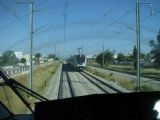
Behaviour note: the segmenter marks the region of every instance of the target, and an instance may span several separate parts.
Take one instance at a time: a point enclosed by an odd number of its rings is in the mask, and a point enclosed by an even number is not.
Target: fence
[[[7,68],[3,68],[4,72],[5,70],[6,72],[9,76],[11,76],[24,72],[29,70],[29,66],[22,66],[20,67]]]

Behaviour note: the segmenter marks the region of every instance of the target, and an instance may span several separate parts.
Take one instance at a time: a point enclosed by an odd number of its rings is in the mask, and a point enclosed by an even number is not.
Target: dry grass
[[[136,70],[132,67],[134,66],[128,65],[109,65],[108,68],[114,70],[128,73],[135,74],[136,74]],[[141,67],[141,73],[142,75],[151,77],[155,77],[159,79],[160,79],[160,70],[157,70],[153,68],[145,68]]]
[[[134,66],[126,65],[109,65],[108,68],[111,69],[120,71],[125,72],[129,72],[134,73],[135,71],[133,67]]]
[[[130,91],[134,91],[132,92],[136,91],[135,80],[133,79],[123,79],[118,77],[113,74],[115,73],[108,73],[104,72],[106,73],[100,72],[96,69],[94,68],[88,67],[85,69],[89,72],[90,72],[95,75],[110,81],[112,81],[124,88]],[[142,85],[141,87],[141,91],[154,91],[154,88],[150,87],[152,86]]]
[[[45,85],[50,79],[54,73],[55,73],[59,66],[59,63],[53,64],[52,64],[45,66],[41,67],[37,67],[33,72],[33,90],[40,94],[42,94],[43,88],[44,90]],[[27,109],[21,101],[14,93],[9,87],[5,87],[5,89],[3,89],[1,86],[0,88],[0,100],[10,109],[9,104],[7,100],[7,98],[8,97],[11,107],[11,111],[14,113],[22,114],[27,112]],[[26,74],[21,74],[17,76],[16,76],[13,78],[22,84],[27,87],[29,86],[29,82],[28,77],[29,77],[28,73],[24,73]],[[29,98],[29,103],[30,101],[33,106],[35,99],[31,98]],[[5,90],[7,94],[7,97],[6,96],[4,90]],[[27,96],[25,93],[24,95],[27,97]]]
[[[22,102],[15,94],[9,87],[5,86],[4,89],[1,87],[0,88],[0,99],[2,102],[3,103],[7,106],[8,109],[9,107],[9,111],[10,110],[14,113],[23,113],[23,114],[27,112],[27,109],[25,105],[24,107],[24,104]],[[6,94],[4,93],[6,92]],[[9,99],[9,103],[8,101]],[[5,92],[4,91],[5,89]]]

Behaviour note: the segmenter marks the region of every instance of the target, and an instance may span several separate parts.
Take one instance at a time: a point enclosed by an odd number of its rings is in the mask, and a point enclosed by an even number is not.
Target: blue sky
[[[83,46],[85,54],[94,54],[99,53],[102,49],[103,44],[105,49],[114,50],[118,53],[120,52],[124,53],[132,51],[133,47],[136,43],[136,39],[135,26],[136,21],[135,6],[136,8],[135,0],[34,0],[34,39],[33,37],[34,42],[33,46],[34,53],[40,52],[44,54],[55,53],[55,45],[56,47],[56,51],[59,56],[66,56],[77,53],[77,48],[78,48]],[[29,4],[23,4],[15,5],[15,0],[0,0],[0,37],[1,41],[0,48],[0,52],[7,50],[21,51],[25,53],[29,53]],[[144,0],[153,3],[153,16],[150,16],[150,6],[142,3],[140,7],[141,11],[141,51],[146,53],[150,51],[149,42],[150,39],[156,40],[156,37],[160,28],[160,10],[159,6],[160,4],[160,0]],[[64,38],[64,14],[66,14],[66,19],[65,40]]]

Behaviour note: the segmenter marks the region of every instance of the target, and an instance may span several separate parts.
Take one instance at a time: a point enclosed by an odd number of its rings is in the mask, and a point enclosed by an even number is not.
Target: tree
[[[120,53],[119,53],[116,60],[119,62],[123,62],[126,61],[126,56],[124,54]]]
[[[5,51],[1,56],[1,62],[0,63],[2,66],[15,65],[17,64],[18,60],[16,57],[16,54],[15,56],[14,51]]]
[[[40,64],[39,63],[40,60],[39,60],[41,56],[41,53],[36,53],[35,56],[35,60],[36,64]]]
[[[133,62],[133,56],[134,55],[130,54],[126,56],[126,62],[130,63]]]
[[[103,64],[103,60],[102,62],[103,58],[103,53],[102,53],[98,54],[98,56],[96,58],[96,62],[100,64],[101,67]]]
[[[138,68],[137,67],[137,50],[136,46],[134,46],[133,53],[133,57],[134,69]]]
[[[144,56],[143,60],[148,64],[152,63],[151,62],[151,57],[149,53],[148,53]]]
[[[104,59],[105,57],[104,61],[106,65],[110,64],[113,60],[114,59],[113,56],[114,55],[113,52],[112,52],[108,50],[106,50],[105,53]]]
[[[150,40],[149,42],[150,46],[152,49],[150,53],[151,53],[152,57],[152,58],[154,61],[154,67],[155,65],[156,69],[159,69],[160,67],[160,31],[159,29],[159,34],[157,36],[157,42],[156,44],[154,40]]]
[[[55,54],[49,54],[48,57],[48,59],[53,59],[58,60],[58,56],[57,58]]]
[[[113,52],[112,52],[108,50],[107,49],[104,53],[104,64],[108,65],[109,63],[110,65],[111,61],[113,61]],[[102,67],[103,63],[103,53],[102,52],[99,54],[98,55],[96,58],[96,62],[100,64]]]
[[[20,60],[20,64],[21,63],[25,64],[26,63],[26,59],[25,58],[21,58]]]

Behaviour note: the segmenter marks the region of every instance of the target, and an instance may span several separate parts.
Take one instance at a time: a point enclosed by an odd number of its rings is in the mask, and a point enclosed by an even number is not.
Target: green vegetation
[[[128,73],[136,75],[137,61],[137,50],[136,46],[134,46],[133,51],[130,55],[130,53],[127,54],[119,53],[116,55],[112,52],[108,50],[107,50],[104,52],[102,52],[96,56],[93,60],[88,63],[88,65],[98,66],[102,66],[107,68],[108,69],[117,71],[122,72]],[[150,53],[145,54],[143,53],[140,54],[141,68],[141,75],[147,77],[153,77],[160,80],[160,44],[160,30],[159,33],[157,36],[157,41],[151,39],[149,43],[152,50],[151,49]],[[155,70],[152,68],[156,68]],[[103,64],[104,61],[104,66]]]
[[[122,87],[128,89],[126,90],[134,91],[134,84],[135,84],[133,80],[128,81],[126,80],[125,80],[115,77],[114,73],[103,73],[95,69],[88,67],[85,69],[89,72],[90,72],[95,75],[103,78],[110,81],[114,82],[119,85],[122,86]]]
[[[152,48],[151,52],[152,58],[154,61],[154,67],[155,65],[156,69],[159,69],[160,67],[160,31],[159,29],[159,34],[157,36],[157,42],[156,44],[154,40],[150,40],[150,45]]]
[[[120,53],[117,55],[117,60],[118,62],[122,62],[125,61],[126,57],[124,54]]]
[[[8,66],[17,64],[18,60],[16,57],[16,54],[15,56],[14,51],[6,51],[0,55],[0,65],[3,66]]]
[[[53,63],[45,66],[39,67],[38,67],[34,70],[33,75],[33,90],[42,95],[43,95],[43,91],[45,87],[46,82],[48,82],[52,76],[56,71],[58,68],[60,64],[58,63]],[[1,86],[0,88],[0,97],[1,101],[3,101],[8,108],[10,108],[9,105],[8,101],[7,101],[7,97],[9,97],[8,98],[11,106],[11,111],[15,113],[26,113],[27,111],[27,109],[21,101],[13,92],[9,87],[5,87],[5,89],[4,89]],[[28,77],[29,76],[28,73],[23,73],[25,74],[21,74],[14,77],[14,79],[21,83],[22,84],[28,87],[29,84]],[[35,100],[36,99],[30,98],[28,99],[32,106],[34,104]],[[5,90],[7,95],[7,96],[6,98],[6,96],[4,90]],[[24,95],[27,97],[28,97],[25,93]]]
[[[114,53],[108,50],[107,50],[103,53],[98,54],[97,59],[96,57],[96,62],[102,66],[103,64],[103,55],[104,57],[104,64],[106,65],[110,64],[113,60],[113,57]]]
[[[133,58],[134,68],[136,71],[137,67],[137,50],[136,46],[134,46],[133,53]]]
[[[40,64],[40,57],[42,56],[41,53],[36,53],[35,56],[35,62],[36,64]]]
[[[148,91],[154,91],[154,89],[153,88],[146,85],[142,85],[140,89],[140,91],[145,91],[143,92]]]
[[[26,59],[25,58],[21,58],[19,62],[23,64],[26,64]]]
[[[136,81],[132,79],[132,80],[124,78],[124,79],[121,78],[115,75],[113,74],[115,73],[108,73],[104,72],[106,73],[98,71],[96,68],[87,67],[86,70],[91,73],[95,75],[105,79],[113,82],[130,91],[134,91],[132,92],[136,91],[135,82]],[[142,85],[141,87],[141,91],[154,91],[154,88],[150,87],[152,86]]]
[[[133,66],[129,65],[109,65],[107,68],[111,70],[113,70],[127,73],[134,74],[136,75],[136,71]],[[141,68],[141,73],[142,77],[144,74],[144,76],[155,77],[159,79],[160,79],[160,70],[157,70],[153,68]]]
[[[129,65],[109,65],[108,68],[114,70],[123,72],[127,72],[134,73],[135,71],[133,66]]]
[[[60,59],[54,54],[49,54],[48,57],[48,59],[52,59],[56,60]]]
[[[110,70],[121,72],[132,74],[136,75],[136,71],[132,65],[121,65],[115,64],[111,64],[106,67],[106,68]],[[158,79],[160,79],[160,70],[157,70],[153,68],[145,68],[141,67],[141,75],[143,76],[144,75],[145,76],[154,77]],[[95,67],[100,65],[97,64],[95,63],[92,64],[88,64],[88,65],[95,66]]]

